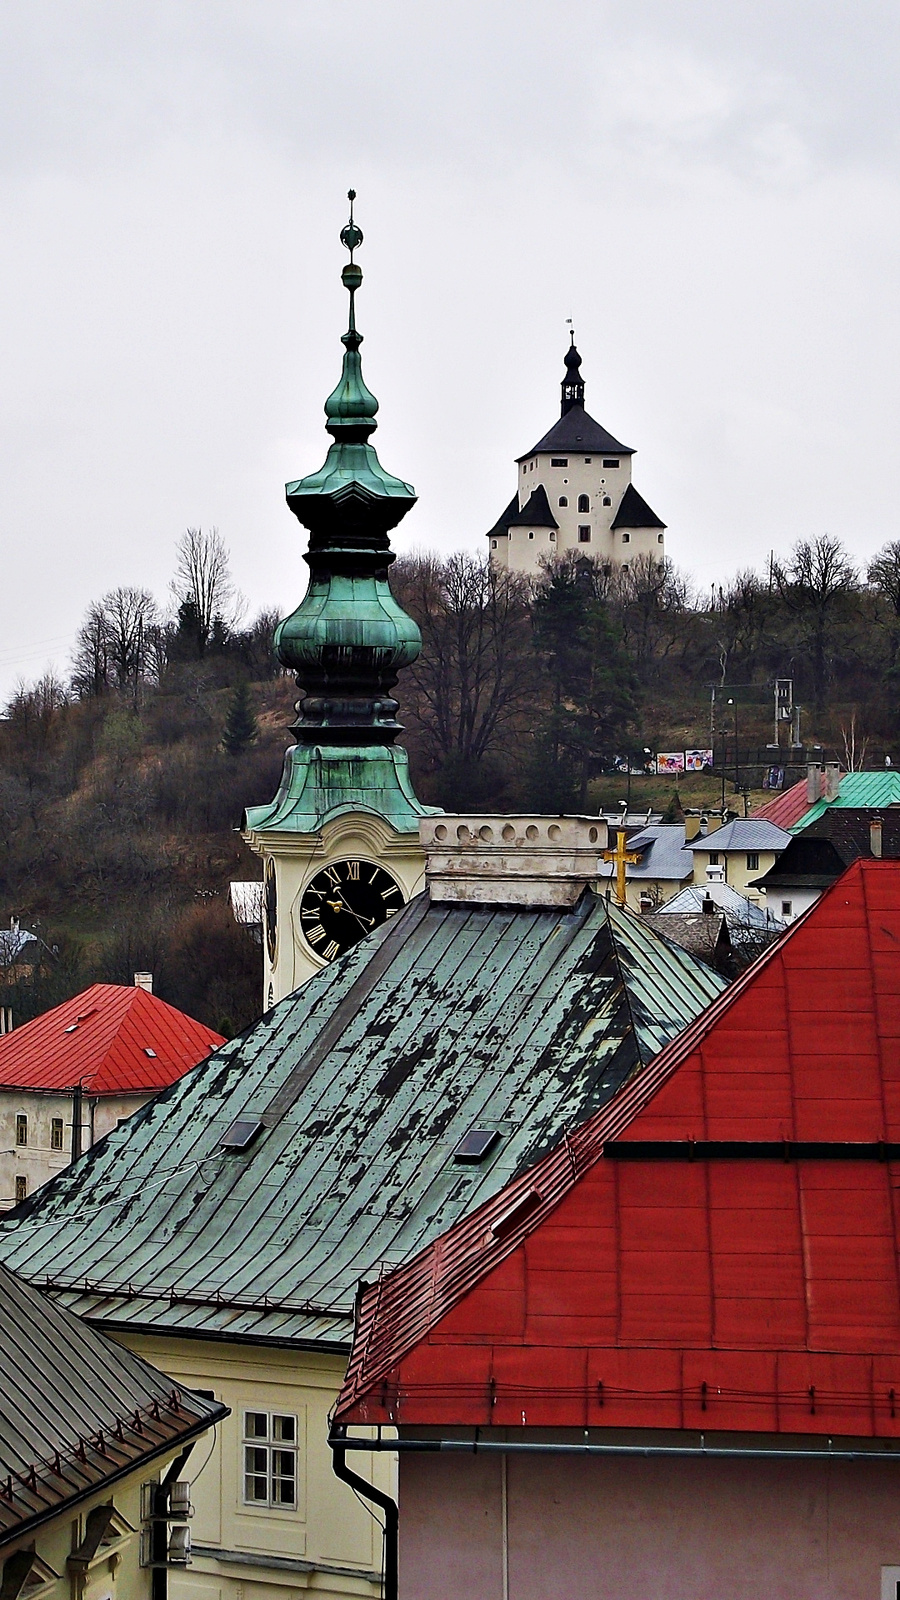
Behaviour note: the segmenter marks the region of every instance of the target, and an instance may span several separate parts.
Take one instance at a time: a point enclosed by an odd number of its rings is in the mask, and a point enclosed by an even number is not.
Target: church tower
[[[434,810],[419,803],[412,788],[406,752],[394,743],[401,729],[392,692],[401,669],[416,659],[422,646],[418,627],[393,597],[389,586],[390,532],[416,501],[413,487],[385,472],[370,441],[379,404],[363,380],[354,303],[363,275],[353,256],[364,238],[353,217],[353,190],[349,221],[340,236],[351,257],[341,276],[350,297],[341,379],[325,403],[326,429],[334,439],[321,470],[285,486],[288,506],[309,531],[309,586],[300,606],[277,626],[273,642],[278,659],[294,673],[303,692],[279,790],[272,804],[247,809],[242,836],[264,862],[264,1003],[267,1008],[396,912],[424,885],[424,857],[418,834],[419,818]]]
[[[517,462],[519,479],[516,494],[488,535],[491,560],[504,567],[536,577],[541,571],[541,559],[574,550],[609,567],[628,568],[638,557],[659,564],[665,560],[664,525],[633,486],[631,468],[634,451],[620,443],[587,413],[584,406],[585,387],[573,334],[564,358],[565,370],[561,385],[561,413],[558,422]]]

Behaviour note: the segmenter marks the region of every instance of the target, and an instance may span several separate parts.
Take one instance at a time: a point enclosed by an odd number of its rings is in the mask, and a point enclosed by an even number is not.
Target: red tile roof
[[[673,1427],[900,1437],[900,1218],[900,861],[857,861],[802,919],[611,1103],[535,1166],[426,1250],[366,1291],[337,1420],[442,1425]]]
[[[811,805],[807,795],[807,782],[805,778],[793,785],[783,793],[775,797],[751,814],[756,818],[764,818],[786,830],[790,830],[803,816]],[[820,782],[820,793],[824,783],[824,774]]]
[[[154,1093],[175,1081],[224,1042],[221,1036],[142,988],[96,983],[81,994],[0,1037],[0,1085],[31,1089],[70,1089],[80,1081],[88,1094]]]

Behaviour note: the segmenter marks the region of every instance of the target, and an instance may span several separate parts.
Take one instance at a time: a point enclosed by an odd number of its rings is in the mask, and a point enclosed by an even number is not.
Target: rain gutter
[[[599,1444],[588,1442],[547,1443],[469,1439],[382,1438],[363,1438],[348,1436],[346,1425],[334,1425],[328,1441],[333,1453],[333,1468],[336,1476],[385,1511],[383,1600],[398,1600],[399,1550],[399,1507],[391,1497],[355,1473],[346,1463],[347,1451],[402,1453],[441,1453],[547,1455],[654,1458],[816,1460],[900,1462],[900,1450],[880,1453],[872,1449],[837,1448],[807,1447],[770,1448],[765,1446],[707,1445],[703,1434],[696,1445],[645,1445],[634,1443]]]

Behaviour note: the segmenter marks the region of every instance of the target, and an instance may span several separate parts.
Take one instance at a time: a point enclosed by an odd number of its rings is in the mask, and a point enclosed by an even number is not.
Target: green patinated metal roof
[[[819,799],[791,828],[790,832],[799,833],[829,811],[836,809],[854,808],[865,809],[881,809],[895,805],[900,806],[900,770],[886,769],[845,773],[841,779],[838,796],[834,800]]]
[[[440,811],[419,802],[412,787],[407,754],[402,747],[386,745],[354,748],[300,745],[287,750],[282,780],[272,803],[246,808],[243,828],[256,831],[276,830],[282,833],[308,833],[320,830],[329,819],[350,812],[366,812],[385,819],[399,832],[418,833],[419,818]]]
[[[12,1268],[53,1291],[65,1304],[108,1326],[345,1349],[349,1343],[355,1285],[421,1249],[595,1111],[710,1003],[725,985],[718,975],[646,927],[638,916],[586,890],[574,908],[554,910],[430,903],[427,893],[141,1110],[0,1225],[0,1254]],[[452,1155],[463,1134],[475,1127],[497,1130],[501,1139],[482,1165],[459,1165]],[[244,1152],[222,1150],[220,1140],[238,1116],[263,1121],[263,1129]]]

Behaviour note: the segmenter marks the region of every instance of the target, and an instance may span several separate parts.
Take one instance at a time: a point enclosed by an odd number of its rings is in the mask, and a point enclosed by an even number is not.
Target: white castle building
[[[518,458],[519,480],[517,492],[489,534],[491,559],[502,566],[530,575],[540,572],[541,558],[576,550],[606,566],[626,569],[640,556],[662,563],[665,557],[664,526],[630,481],[633,450],[621,444],[585,411],[581,363],[573,336],[565,357],[566,372],[561,385],[561,417],[527,454]]]

